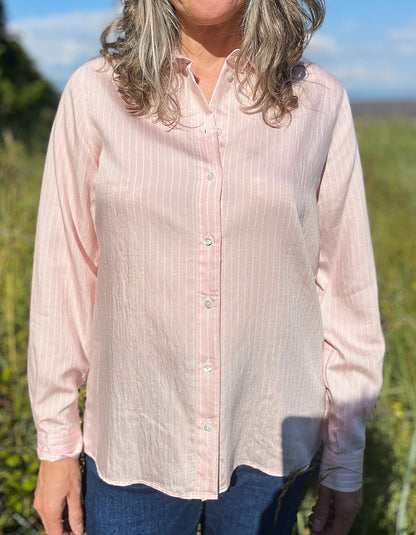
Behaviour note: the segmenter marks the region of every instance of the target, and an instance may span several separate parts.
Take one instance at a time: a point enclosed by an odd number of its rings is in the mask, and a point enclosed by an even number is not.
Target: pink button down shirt
[[[41,194],[33,276],[29,357],[29,389],[38,435],[38,456],[49,461],[78,456],[82,448],[96,460],[100,477],[116,486],[142,482],[171,495],[186,498],[214,499],[229,487],[232,469],[245,463],[275,476],[308,466],[323,437],[325,444],[322,469],[326,485],[339,490],[356,490],[360,485],[365,426],[380,390],[383,344],[378,311],[376,281],[360,163],[348,100],[340,83],[317,66],[307,65],[304,78],[295,84],[300,103],[289,122],[277,129],[266,125],[259,114],[245,114],[236,100],[233,79],[236,51],[227,58],[209,105],[190,72],[191,61],[178,58],[183,120],[171,130],[150,118],[135,118],[128,114],[108,71],[100,71],[102,59],[89,62],[73,75],[63,94],[51,136]],[[84,425],[81,433],[77,404],[77,389],[88,379]]]

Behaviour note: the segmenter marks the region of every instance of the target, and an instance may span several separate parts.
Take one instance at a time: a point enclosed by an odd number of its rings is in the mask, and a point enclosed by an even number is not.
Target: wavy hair
[[[235,67],[237,88],[247,97],[243,101],[238,97],[244,110],[249,113],[261,113],[264,120],[268,125],[278,127],[284,117],[298,106],[297,98],[293,91],[296,80],[296,68],[312,35],[322,24],[325,12],[325,0],[246,0],[241,21],[241,44]],[[170,127],[180,121],[181,111],[178,96],[179,81],[175,52],[179,47],[180,25],[170,0],[124,0],[121,14],[101,35],[102,55],[112,67],[114,80],[129,112],[135,116],[151,115]]]

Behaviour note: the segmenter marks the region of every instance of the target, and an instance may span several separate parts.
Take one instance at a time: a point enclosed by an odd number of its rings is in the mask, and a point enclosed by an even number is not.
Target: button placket
[[[198,209],[196,222],[198,226],[197,245],[199,249],[198,272],[200,277],[199,298],[200,320],[196,334],[200,349],[195,403],[197,416],[196,422],[198,430],[196,457],[198,466],[206,466],[208,459],[213,471],[197,470],[197,481],[201,488],[218,484],[218,464],[219,460],[218,441],[220,405],[219,389],[217,384],[220,367],[220,307],[221,225],[221,212],[222,165],[219,144],[219,130],[215,122],[215,114],[207,114],[200,132],[201,149],[204,154],[204,165],[200,178],[198,196]]]

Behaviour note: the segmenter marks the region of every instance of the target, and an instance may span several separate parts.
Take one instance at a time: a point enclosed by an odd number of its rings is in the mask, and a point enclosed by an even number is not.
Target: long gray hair
[[[294,78],[293,73],[312,35],[322,24],[325,12],[325,0],[246,0],[241,21],[241,46],[236,62],[236,83],[245,95],[250,95],[250,100],[242,105],[246,112],[261,113],[265,122],[271,126],[279,126],[283,117],[297,107],[297,99],[293,91]],[[130,113],[137,116],[152,115],[166,125],[173,126],[180,120],[181,112],[178,96],[178,80],[175,53],[179,47],[180,25],[170,0],[124,0],[122,14],[101,34],[102,54],[112,66],[114,79]]]

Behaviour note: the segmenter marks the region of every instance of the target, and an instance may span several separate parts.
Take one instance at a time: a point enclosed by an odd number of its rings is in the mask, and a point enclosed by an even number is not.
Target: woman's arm
[[[35,505],[43,509],[41,516],[47,526],[52,526],[54,521],[52,512],[58,507],[62,513],[64,497],[68,495],[68,505],[76,511],[74,504],[79,502],[78,473],[74,467],[82,447],[82,440],[78,407],[78,389],[85,382],[89,368],[90,340],[98,260],[98,247],[94,223],[94,206],[91,183],[97,171],[98,154],[87,118],[82,76],[79,70],[71,79],[62,96],[52,131],[46,161],[41,193],[36,237],[32,286],[28,359],[28,381],[32,410],[37,430],[38,443],[37,452],[42,462],[37,488]],[[48,533],[62,533],[51,527]]]
[[[320,260],[318,274],[316,279],[321,306],[325,341],[323,355],[323,376],[327,391],[327,410],[324,429],[324,449],[321,467],[321,485],[325,487],[320,493],[317,510],[329,510],[328,500],[342,508],[345,501],[351,504],[350,513],[354,517],[361,499],[363,453],[365,444],[365,429],[379,395],[382,383],[382,362],[384,351],[384,342],[380,324],[376,277],[361,166],[349,102],[344,90],[340,104],[331,144],[321,182],[318,198],[320,233]],[[345,528],[334,531],[334,535],[346,533]]]

